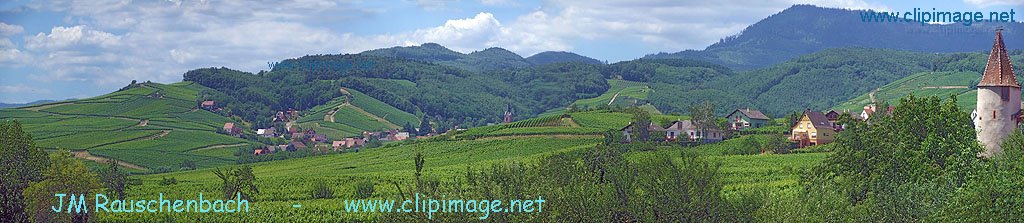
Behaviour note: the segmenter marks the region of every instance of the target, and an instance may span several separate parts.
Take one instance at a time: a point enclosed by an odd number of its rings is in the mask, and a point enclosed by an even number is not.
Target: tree
[[[846,210],[842,212],[825,212],[824,220],[839,217],[851,217],[853,221],[891,222],[898,221],[921,221],[934,214],[957,193],[962,190],[972,176],[977,176],[981,161],[977,156],[983,150],[976,138],[973,124],[970,115],[960,110],[954,96],[942,103],[938,97],[919,98],[912,96],[902,99],[892,115],[879,115],[870,122],[855,122],[839,135],[832,145],[834,150],[804,181],[805,193],[813,198],[811,202],[825,201],[839,207],[829,209]],[[831,200],[830,195],[840,198]]]
[[[251,167],[247,165],[243,165],[236,169],[228,168],[225,171],[219,168],[214,170],[214,174],[222,180],[223,189],[226,199],[233,199],[237,196],[241,196],[241,199],[249,200],[253,200],[253,196],[259,193],[259,191],[255,182],[255,176],[252,171]]]
[[[651,124],[651,118],[650,114],[643,110],[636,107],[630,107],[629,112],[633,114],[633,131],[636,136],[635,138],[640,141],[647,141],[650,136],[649,127]]]
[[[403,131],[407,132],[411,135],[417,135],[417,131],[416,130],[411,124],[412,123],[407,122],[404,126]]]
[[[702,136],[706,137],[707,133],[707,130],[714,128],[716,126],[715,106],[710,102],[706,101],[697,105],[691,106],[689,110],[693,124],[698,128],[698,134]]]
[[[79,212],[68,207],[71,195],[81,196],[85,195],[86,204],[93,203],[94,196],[90,196],[94,190],[102,188],[93,172],[89,171],[85,164],[73,157],[69,151],[59,151],[49,155],[49,164],[43,174],[44,180],[32,183],[24,190],[26,212],[29,219],[33,222],[88,222],[90,212],[87,207]],[[60,213],[55,213],[50,207],[60,203],[55,194],[66,194]]]
[[[107,168],[99,172],[99,177],[108,191],[112,192],[118,196],[118,199],[124,199],[125,195],[125,191],[128,189],[129,185],[128,181],[129,181],[127,173],[119,168],[116,160],[111,159]]]
[[[428,118],[425,116],[420,120],[420,125],[418,130],[419,134],[418,135],[424,136],[433,133],[433,129],[430,123]]]
[[[31,136],[23,131],[18,121],[1,121],[0,126],[0,161],[4,167],[0,169],[0,219],[6,219],[13,222],[25,222],[29,219],[24,211],[23,194],[24,189],[32,182],[42,180],[44,169],[48,167],[49,160],[45,152],[41,148],[36,147]]]

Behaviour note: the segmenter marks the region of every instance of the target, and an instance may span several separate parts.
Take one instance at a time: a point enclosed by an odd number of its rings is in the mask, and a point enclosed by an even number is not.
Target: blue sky
[[[27,1],[0,1],[0,103],[21,103],[44,99],[86,98],[112,92],[133,80],[171,83],[181,81],[183,72],[202,67],[226,67],[252,72],[266,69],[267,62],[313,54],[356,53],[371,49],[436,42],[456,51],[467,53],[491,47],[502,47],[525,57],[543,51],[568,51],[610,62],[635,59],[647,54],[703,48],[793,4],[810,4],[827,7],[897,11],[909,11],[916,7],[953,11],[989,11],[1014,9],[1021,12],[1024,0],[962,0],[915,3],[911,1],[833,0],[729,0],[703,1],[641,0],[574,1],[560,0],[533,1],[487,0],[349,1],[312,0],[218,1],[167,0],[163,1],[89,0]]]

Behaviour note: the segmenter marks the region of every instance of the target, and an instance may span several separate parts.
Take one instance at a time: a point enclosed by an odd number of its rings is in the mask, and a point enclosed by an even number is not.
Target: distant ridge
[[[672,53],[661,53],[648,55],[644,58],[681,58],[705,60],[741,70],[764,67],[803,55],[830,48],[852,47],[879,48],[927,52],[972,52],[988,48],[992,41],[992,33],[995,26],[1003,26],[1005,35],[1009,36],[1020,35],[1024,30],[1024,23],[977,23],[967,26],[960,24],[939,25],[935,24],[875,22],[862,22],[860,15],[863,10],[854,10],[825,8],[809,5],[795,5],[787,9],[764,19],[748,27],[737,35],[726,37],[702,50],[689,50]]]

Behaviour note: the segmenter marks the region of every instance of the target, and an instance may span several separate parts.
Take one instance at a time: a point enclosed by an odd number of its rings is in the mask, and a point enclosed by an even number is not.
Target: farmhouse
[[[276,135],[276,129],[273,127],[269,127],[271,128],[263,129],[258,129],[256,134],[264,137],[275,137]]]
[[[629,124],[621,129],[619,130],[623,133],[624,137],[624,142],[628,143],[633,141],[631,136],[633,132],[633,129],[634,123],[630,122]],[[658,132],[663,132],[666,130],[665,129],[652,122],[648,127],[648,132],[652,135],[657,133]]]
[[[680,137],[684,137],[684,139],[689,142],[699,142],[708,143],[722,141],[723,139],[723,135],[721,130],[714,126],[708,127],[702,130],[690,120],[684,120],[680,121],[678,120],[671,123],[669,127],[665,128],[667,141],[675,141]]]
[[[831,143],[835,137],[835,133],[833,125],[823,113],[807,109],[803,113],[800,118],[791,128],[791,133],[790,140],[797,142],[799,147],[804,147],[814,145],[821,145]]]
[[[271,153],[270,149],[255,149],[253,153],[253,155],[260,155],[269,154]]]
[[[228,123],[225,123],[222,130],[226,133],[233,136],[240,136],[241,134],[241,128],[237,127],[235,123],[231,122],[226,122]]]
[[[848,111],[844,111],[841,113],[834,110],[831,110],[827,113],[825,113],[826,118],[828,119],[830,123],[833,127],[834,131],[838,132],[843,130],[844,128],[845,130],[845,126],[838,124],[839,118],[841,114],[849,114],[849,112]]]
[[[304,143],[296,141],[292,141],[294,142],[289,143],[287,148],[285,149],[288,151],[292,151],[303,150],[307,149],[307,147]]]
[[[206,110],[208,110],[213,111],[215,108],[215,101],[211,100],[206,100],[202,102],[201,101],[200,107]]]
[[[756,110],[753,110],[749,108],[743,109],[736,109],[726,117],[729,123],[730,130],[742,130],[748,128],[760,128],[766,126],[769,120],[769,118],[760,111]]]
[[[1020,83],[1016,80],[1012,65],[1001,34],[1001,29],[997,29],[995,39],[981,81],[977,84],[978,91],[976,108],[973,113],[977,137],[980,143],[984,145],[986,150],[979,155],[990,157],[999,154],[1002,150],[1001,145],[1004,139],[1015,131],[1020,125],[1022,111],[1021,88]]]
[[[336,151],[344,149],[362,147],[365,143],[365,139],[353,138],[349,137],[339,141],[333,141],[332,144],[332,148]]]
[[[861,121],[862,120],[867,120],[878,111],[877,107],[874,103],[869,105],[865,106],[860,116]],[[891,115],[894,110],[895,110],[895,106],[888,106],[886,109],[886,114]]]

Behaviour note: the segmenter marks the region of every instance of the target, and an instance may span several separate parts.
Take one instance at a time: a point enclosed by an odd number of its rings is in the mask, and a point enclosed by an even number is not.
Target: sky
[[[306,55],[358,53],[366,50],[434,42],[465,54],[491,47],[502,47],[525,57],[544,51],[568,51],[610,62],[636,59],[648,54],[704,48],[724,37],[737,34],[745,27],[796,4],[810,4],[824,7],[897,11],[909,11],[916,7],[952,11],[1023,10],[1024,0],[958,0],[917,3],[913,1],[833,0],[603,0],[581,1],[554,0],[540,1],[480,0],[335,1],[323,0],[210,1],[174,0],[73,0],[39,1],[14,0],[0,2],[0,103],[22,103],[45,99],[87,98],[113,92],[134,80],[167,83],[180,82],[185,71],[207,67],[225,67],[250,72],[267,70],[267,63]]]

